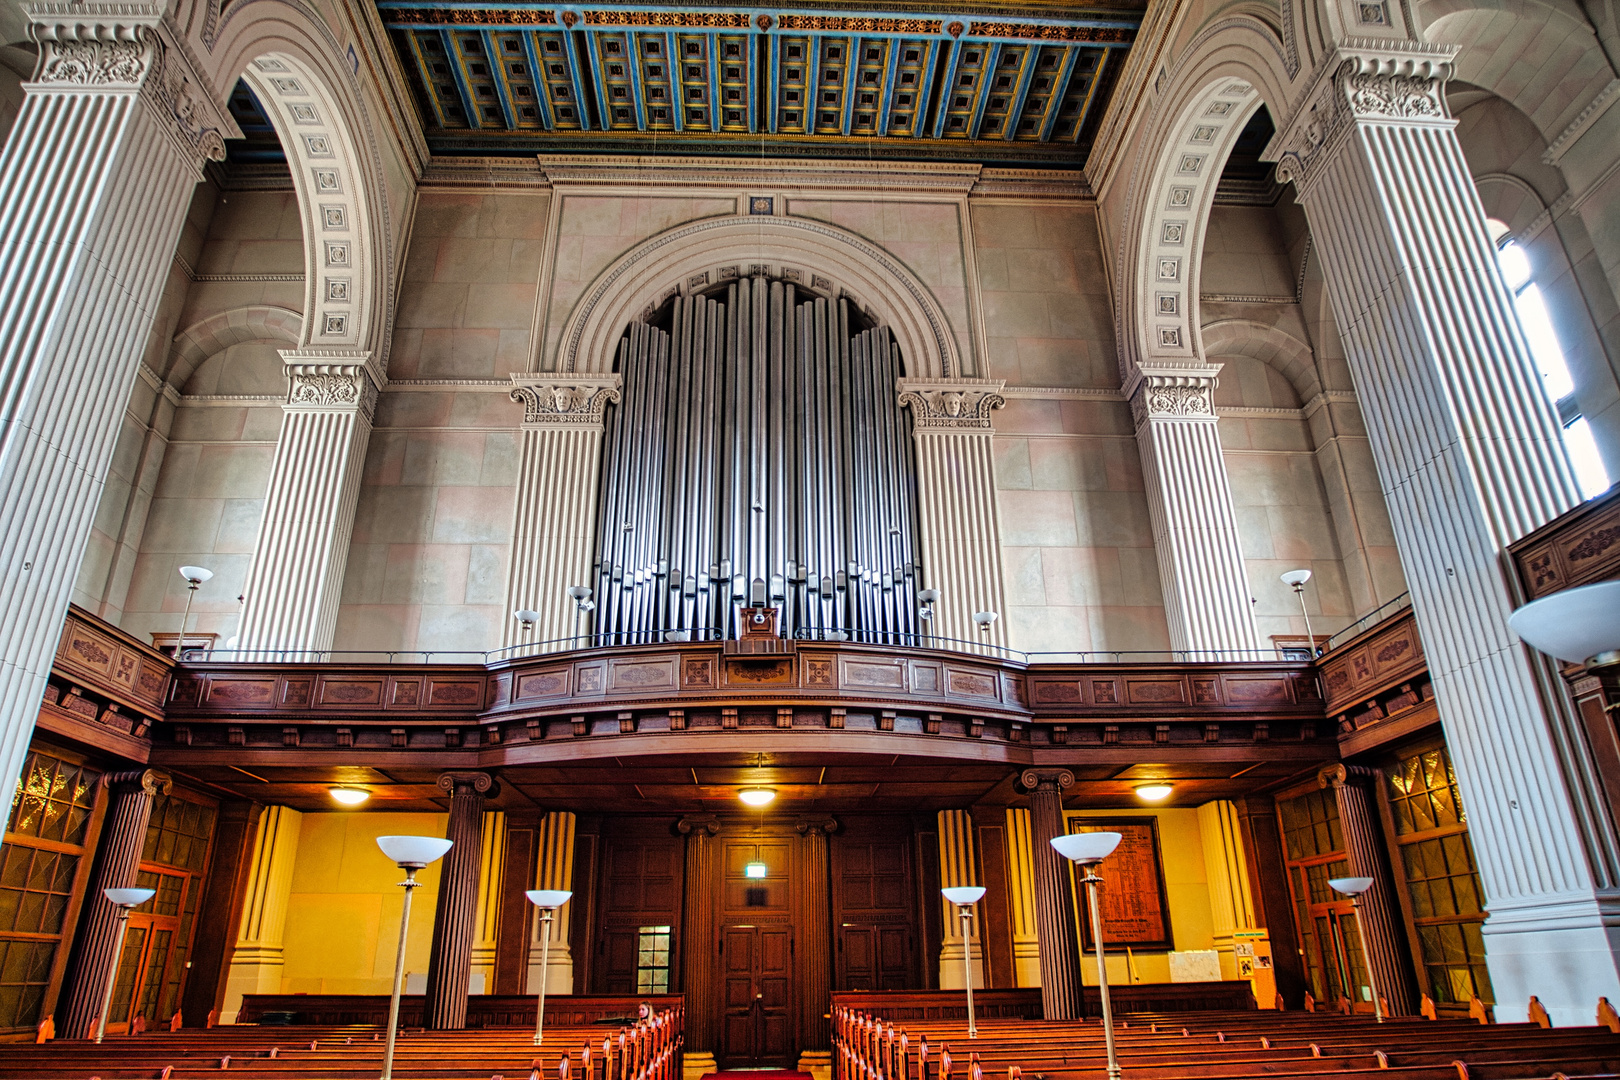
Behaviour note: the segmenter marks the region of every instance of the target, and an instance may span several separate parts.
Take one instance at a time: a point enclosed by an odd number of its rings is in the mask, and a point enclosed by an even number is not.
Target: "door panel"
[[[864,990],[869,991],[910,989],[909,982],[911,967],[910,947],[911,929],[909,924],[894,925],[847,925],[839,928],[838,984],[841,988],[854,991]]]
[[[722,957],[724,1020],[722,1027],[722,1058],[726,1068],[788,1065],[792,1047],[792,973],[793,951],[791,931],[788,927],[756,926],[729,926],[722,929]]]

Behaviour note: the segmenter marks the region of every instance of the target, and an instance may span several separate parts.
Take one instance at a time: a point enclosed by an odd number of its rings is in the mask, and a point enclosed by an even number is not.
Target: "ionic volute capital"
[[[1069,769],[1052,769],[1030,768],[1021,773],[1020,785],[1031,792],[1043,790],[1059,792],[1073,785],[1075,778]]]
[[[911,410],[914,431],[918,433],[933,432],[992,431],[991,411],[1006,404],[1002,392],[1006,380],[972,379],[901,379],[897,381],[898,402]]]
[[[168,793],[172,786],[172,777],[168,773],[154,769],[145,769],[105,773],[100,782],[110,790],[132,793],[139,792],[149,796]]]
[[[621,376],[611,373],[583,375],[532,373],[512,373],[511,400],[524,405],[524,425],[546,430],[560,427],[601,429],[607,404],[620,401]]]
[[[448,771],[437,776],[437,786],[454,798],[476,796],[481,798],[494,796],[498,790],[494,778],[488,773],[477,771]]]
[[[684,816],[677,821],[676,830],[683,835],[698,833],[711,837],[717,835],[721,829],[721,822],[718,816],[713,814],[695,814]]]
[[[829,836],[835,833],[839,826],[838,821],[830,816],[809,818],[801,818],[795,822],[794,828],[802,836],[810,837],[821,836]]]

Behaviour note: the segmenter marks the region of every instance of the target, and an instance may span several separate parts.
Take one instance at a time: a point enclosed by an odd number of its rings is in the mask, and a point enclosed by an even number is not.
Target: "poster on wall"
[[[1097,869],[1104,883],[1098,896],[1106,950],[1166,951],[1174,949],[1160,849],[1156,817],[1120,817],[1098,818],[1070,817],[1070,832],[1114,831],[1122,834],[1120,845]],[[1081,919],[1083,948],[1094,949],[1088,917]],[[1084,890],[1076,874],[1076,907],[1086,904]]]

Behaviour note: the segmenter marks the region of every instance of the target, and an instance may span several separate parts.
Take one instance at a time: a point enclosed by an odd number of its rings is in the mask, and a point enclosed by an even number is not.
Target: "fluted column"
[[[244,994],[280,993],[282,988],[284,931],[301,829],[301,813],[284,806],[269,806],[263,811],[259,820],[235,949],[227,977],[226,995],[220,1018],[223,1023],[234,1023]]]
[[[961,886],[982,885],[977,871],[973,840],[973,825],[970,813],[965,810],[944,810],[937,814],[940,877],[942,888]],[[982,945],[978,931],[984,908],[976,905],[973,924],[975,931],[968,942],[964,943],[959,912],[956,906],[940,897],[943,914],[942,948],[938,957],[940,989],[963,989],[963,948],[969,952],[974,988],[982,988],[984,984]]]
[[[1030,792],[1030,844],[1035,886],[1035,907],[1043,1007],[1045,1020],[1073,1019],[1082,1015],[1081,979],[1073,890],[1067,861],[1049,844],[1052,839],[1067,833],[1062,804],[1062,791],[1075,781],[1069,770],[1033,769],[1024,771],[1021,784]]]
[[[689,1005],[686,1017],[686,1070],[689,1076],[697,1065],[704,1065],[714,1071],[714,1052],[717,1048],[716,1008],[718,955],[715,942],[714,903],[717,875],[717,836],[722,826],[717,816],[710,814],[683,816],[676,829],[686,837],[684,868],[684,906],[682,918],[682,990]]]
[[[571,950],[571,928],[575,904],[571,901],[556,911],[550,925],[549,970],[541,972],[542,944],[540,935],[546,925],[542,919],[532,918],[527,985],[530,993],[537,993],[543,973],[548,994],[571,994],[573,990],[573,958]],[[573,891],[576,817],[572,812],[549,812],[541,818],[539,826],[538,862],[533,888]]]
[[[1359,899],[1358,928],[1364,939],[1378,991],[1387,1001],[1392,1015],[1410,1015],[1415,1012],[1411,970],[1392,879],[1373,799],[1380,797],[1381,774],[1372,769],[1337,764],[1322,768],[1317,777],[1322,788],[1334,790],[1351,875],[1371,877],[1374,883]]]
[[[797,993],[801,1015],[799,1023],[801,1051],[830,1051],[831,1035],[829,1022],[833,942],[829,869],[828,838],[838,827],[837,821],[827,816],[799,820],[794,826],[800,837],[800,917],[798,939],[805,951],[798,965],[799,983]],[[820,1064],[827,1059],[822,1055],[800,1063],[799,1068],[805,1072],[808,1064]]]
[[[1142,463],[1172,649],[1203,653],[1251,653],[1260,647],[1232,499],[1212,401],[1218,364],[1193,370],[1138,371],[1127,384]]]
[[[1255,927],[1255,918],[1237,808],[1230,800],[1216,800],[1198,806],[1197,814],[1209,893],[1214,945],[1231,963],[1222,965],[1236,977],[1233,934],[1235,930]]]
[[[436,911],[423,1011],[423,1026],[429,1030],[453,1030],[465,1027],[478,902],[484,799],[495,790],[491,776],[481,772],[449,772],[439,776],[437,785],[449,794],[449,817],[446,836],[454,844],[444,858]]]
[[[20,772],[126,405],[155,316],[186,212],[205,157],[224,158],[222,135],[238,134],[205,80],[192,70],[157,2],[57,4],[33,16],[40,58],[0,157],[0,535],[7,537],[5,572],[0,575],[0,609],[7,613],[0,634],[0,791],[12,791]]]
[[[511,398],[525,406],[507,601],[508,612],[524,609],[538,611],[541,617],[529,640],[556,643],[543,647],[547,650],[570,647],[561,641],[575,633],[575,605],[566,592],[573,585],[593,586],[592,560],[604,414],[607,403],[619,401],[620,375],[611,375],[513,374]],[[508,619],[504,645],[523,644],[521,625]],[[581,634],[590,634],[591,622],[587,618],[580,623]]]
[[[1489,914],[1484,932],[1498,1020],[1523,1021],[1532,993],[1548,1006],[1554,1025],[1584,1023],[1597,997],[1619,995],[1620,855],[1578,724],[1546,664],[1530,655],[1505,625],[1516,600],[1502,549],[1579,501],[1557,422],[1519,325],[1442,92],[1454,50],[1416,43],[1345,43],[1275,139],[1279,176],[1295,182],[1315,238],[1376,459],[1476,851]]]
[[[496,811],[483,814],[478,900],[471,957],[471,972],[473,977],[483,975],[480,993],[495,994],[495,975],[501,897],[504,885],[506,814]]]
[[[992,410],[1002,406],[1004,380],[901,380],[897,382],[901,404],[910,407],[917,460],[918,502],[925,587],[936,588],[942,593],[931,624],[921,633],[945,639],[941,647],[979,652],[979,644],[1006,646],[1006,618],[1000,618],[983,634],[972,620],[977,611],[1004,613],[999,514],[994,475]]]
[[[255,550],[244,592],[245,601],[239,633],[239,648],[264,650],[269,659],[278,650],[324,650],[331,646],[380,375],[369,365],[370,353],[332,350],[282,350],[290,386]]]
[[[1015,980],[1018,987],[1037,987],[1041,985],[1040,961],[1036,917],[1034,873],[1029,809],[1008,807],[1005,812],[1008,859],[1008,871]]]
[[[102,894],[106,888],[125,888],[135,885],[155,793],[167,793],[172,782],[167,774],[153,770],[105,773],[101,781],[111,792],[110,804],[99,841],[96,868],[85,902],[88,910],[78,937],[76,959],[69,978],[61,1037],[71,1039],[91,1038],[116,960],[119,909]]]

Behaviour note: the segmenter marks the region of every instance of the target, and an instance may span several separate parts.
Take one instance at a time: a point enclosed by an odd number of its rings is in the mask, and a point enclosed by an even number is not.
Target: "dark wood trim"
[[[256,1023],[267,1013],[292,1013],[294,1025],[386,1025],[390,1001],[389,995],[245,994],[238,1023]],[[684,1006],[683,994],[661,995],[553,995],[546,998],[546,1023],[571,1026],[604,1023],[604,1034],[614,1030],[604,1022],[617,1019],[633,1023],[640,1003],[649,1003],[655,1011]],[[466,1020],[468,1028],[534,1028],[537,997],[529,995],[471,995]],[[401,995],[400,1021],[404,1027],[421,1027],[424,995]]]
[[[1278,992],[1289,1009],[1301,1008],[1307,984],[1298,928],[1287,875],[1287,868],[1274,799],[1258,794],[1238,802],[1240,832],[1251,885],[1251,897],[1257,923],[1268,931]]]
[[[1620,483],[1605,494],[1578,506],[1508,546],[1510,560],[1526,599],[1535,599],[1570,587],[1620,577]]]
[[[980,883],[987,889],[982,904],[979,930],[985,973],[985,988],[1014,988],[1016,984],[1013,949],[1013,936],[1004,807],[975,806],[971,809],[980,875]]]
[[[495,995],[521,995],[527,992],[528,949],[531,932],[532,906],[525,897],[525,891],[534,887],[536,850],[538,839],[538,813],[509,813],[504,821],[506,830],[497,924],[494,987]],[[572,916],[577,923],[586,909],[574,902]]]
[[[187,957],[190,963],[179,1005],[185,1027],[205,1027],[209,1013],[222,1005],[252,865],[262,804],[244,801],[233,801],[220,805],[211,842],[210,863],[199,902],[193,934],[193,944]]]

